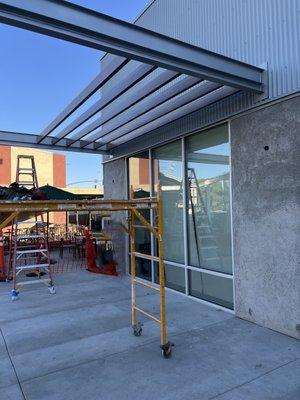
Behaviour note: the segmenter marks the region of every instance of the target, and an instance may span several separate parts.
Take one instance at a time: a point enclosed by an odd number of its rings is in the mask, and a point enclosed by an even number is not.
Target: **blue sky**
[[[99,72],[101,52],[70,43],[16,28],[0,24],[0,130],[7,130],[32,133],[39,133],[95,76]],[[145,6],[149,0],[73,0],[72,2],[127,21],[132,21]],[[101,156],[78,153],[65,153],[67,157],[67,182],[86,181],[92,181],[103,178],[100,165]],[[79,184],[78,186],[94,186],[93,182]]]

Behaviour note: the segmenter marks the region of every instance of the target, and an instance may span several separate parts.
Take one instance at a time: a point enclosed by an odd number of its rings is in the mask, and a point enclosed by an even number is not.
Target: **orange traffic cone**
[[[4,238],[2,228],[0,231],[0,281],[6,281],[7,276],[6,273],[5,263],[4,252]]]

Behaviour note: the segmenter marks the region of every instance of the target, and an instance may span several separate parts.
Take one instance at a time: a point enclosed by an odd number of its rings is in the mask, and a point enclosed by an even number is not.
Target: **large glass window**
[[[166,287],[173,289],[180,292],[185,293],[185,268],[183,267],[167,264],[169,263],[164,263],[165,273],[165,283]],[[155,262],[155,283],[159,283],[159,279],[158,264],[159,263]]]
[[[149,156],[149,152],[147,151],[142,153],[141,153],[129,158],[128,167],[129,165],[129,189],[133,191],[133,198],[144,198],[150,196],[150,173]]]
[[[223,125],[191,136],[187,138],[187,169],[188,213],[188,251],[189,265],[230,274],[232,273],[231,241],[230,196],[230,188],[229,175],[230,171],[229,158],[229,149],[227,125]]]
[[[182,157],[181,142],[180,140],[153,150],[153,162],[154,188],[156,194],[157,188],[157,183],[160,182],[163,204],[164,232],[164,255],[166,260],[184,264],[183,226],[183,191],[182,168]]]
[[[228,139],[228,128],[227,124],[204,131],[189,136],[183,140],[178,140],[168,144],[137,155],[129,159],[129,183],[132,187],[135,199],[157,194],[157,184],[161,186],[163,204],[165,277],[166,286],[173,289],[228,308],[233,308],[233,289],[231,243],[230,186],[230,151]],[[137,251],[148,254],[157,255],[157,246],[155,238],[143,227],[137,222],[136,237]],[[158,282],[158,270],[156,262],[137,258],[137,274],[142,278]],[[144,212],[144,217],[155,225],[155,212]],[[184,143],[185,158],[182,153]],[[152,158],[149,163],[149,154]]]
[[[193,270],[189,270],[188,279],[189,277],[189,294],[199,298],[213,303],[218,304],[227,308],[233,309],[233,283],[232,279],[226,278],[197,271]]]

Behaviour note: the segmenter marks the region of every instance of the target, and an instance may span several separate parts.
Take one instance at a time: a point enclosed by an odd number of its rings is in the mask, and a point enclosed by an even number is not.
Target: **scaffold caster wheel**
[[[52,294],[55,294],[56,293],[55,288],[54,286],[50,286],[49,288],[49,292]]]
[[[12,301],[14,301],[18,300],[19,296],[18,298],[19,292],[16,290],[12,290],[11,293],[11,297]]]
[[[167,344],[161,346],[162,356],[165,358],[170,358],[172,355],[172,348],[174,345],[173,343],[169,342],[165,343]]]
[[[144,326],[140,323],[135,324],[137,325],[133,325],[133,331],[135,336],[137,337],[141,336],[142,332],[142,326]]]

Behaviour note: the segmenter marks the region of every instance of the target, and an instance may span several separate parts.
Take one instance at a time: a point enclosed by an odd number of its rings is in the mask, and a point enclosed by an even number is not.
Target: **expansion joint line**
[[[2,336],[6,351],[11,364],[15,374],[18,384],[24,400],[27,400],[21,385],[21,383],[18,376],[15,366],[12,360],[12,358],[9,351],[8,346],[3,333],[2,329],[0,327],[1,336]]]
[[[209,398],[209,400],[213,400],[218,398],[218,397],[222,396],[227,393],[231,392],[244,386],[255,381],[256,380],[260,379],[265,376],[268,375],[273,372],[294,362],[298,360],[299,359],[298,357],[278,366],[250,380],[244,382],[225,391],[214,396]]]

